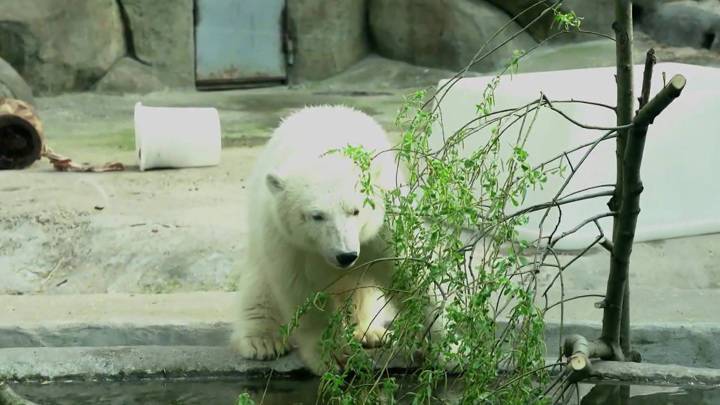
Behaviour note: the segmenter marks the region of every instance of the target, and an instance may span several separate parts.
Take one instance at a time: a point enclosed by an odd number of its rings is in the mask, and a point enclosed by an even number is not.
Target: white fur
[[[331,304],[335,305],[348,296],[352,296],[357,324],[356,336],[369,346],[377,345],[386,331],[385,324],[396,314],[392,305],[386,305],[379,287],[388,286],[392,275],[392,262],[383,262],[361,270],[357,265],[390,255],[379,235],[383,228],[384,208],[380,196],[376,199],[375,209],[363,205],[364,196],[358,191],[359,171],[351,160],[339,154],[325,154],[328,150],[341,148],[349,144],[363,147],[376,152],[388,150],[391,146],[383,129],[369,116],[352,108],[337,106],[306,107],[286,118],[276,130],[264,150],[259,156],[249,186],[250,196],[247,217],[249,231],[242,274],[238,283],[239,311],[232,344],[245,358],[268,359],[284,354],[289,348],[279,337],[279,327],[290,320],[298,306],[316,291],[326,290],[332,294]],[[319,344],[322,331],[327,324],[328,312],[312,311],[303,317],[291,340],[308,369],[318,374],[326,370],[320,356]],[[373,161],[371,171],[375,186],[384,190],[392,189],[397,181],[394,154],[384,153]],[[336,255],[348,252],[360,252],[353,268],[341,268]],[[386,309],[376,317],[383,305]]]

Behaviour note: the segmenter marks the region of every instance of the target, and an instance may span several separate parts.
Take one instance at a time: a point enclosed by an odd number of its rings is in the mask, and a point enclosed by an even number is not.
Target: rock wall
[[[366,18],[366,0],[287,0],[288,33],[292,41],[294,59],[290,69],[291,81],[323,79],[338,73],[355,63],[368,54],[369,48]]]
[[[614,20],[614,6],[615,0],[567,0],[562,3],[565,9],[574,11],[576,15],[582,18],[582,29],[605,34],[614,35],[612,27]],[[575,42],[578,40],[595,40],[599,37],[590,35],[573,35],[563,39]]]
[[[20,99],[33,105],[34,102],[32,91],[28,85],[12,66],[1,58],[0,59],[0,98],[9,98]]]
[[[720,51],[720,0],[633,0],[633,14],[635,30],[649,35],[651,39],[662,45],[674,47],[686,47],[716,51]],[[564,10],[572,10],[582,19],[582,30],[615,36],[612,27],[614,20],[614,0],[565,0],[562,5]],[[531,0],[486,0],[500,7],[511,16],[516,16],[518,21],[523,24],[528,24],[530,20],[538,15],[537,6],[529,11],[521,14],[528,6],[538,2]],[[584,41],[599,39],[596,35],[574,33],[557,38],[558,43]],[[554,32],[552,29],[547,30],[547,22],[545,17],[539,26],[528,30],[537,41]],[[554,3],[552,0],[545,0],[543,6]]]
[[[194,0],[4,0],[0,17],[0,58],[4,58],[38,94],[54,94],[71,91],[95,90],[117,92],[147,92],[166,87],[194,87]]]
[[[38,94],[53,94],[70,91],[96,90],[103,92],[147,92],[165,88],[193,88],[195,81],[194,0],[52,0],[4,0],[0,16],[0,57],[5,58]],[[369,51],[366,0],[287,0],[287,33],[292,40],[294,58],[289,73],[293,81],[322,79],[341,72],[367,55]]]
[[[22,87],[16,71],[38,95],[72,91],[130,92],[141,93],[168,88],[195,88],[194,0],[2,0],[0,15],[0,58],[8,62],[0,65],[0,94],[16,93],[31,97]],[[289,78],[291,82],[325,79],[343,71],[372,52],[394,59],[423,66],[457,70],[463,68],[486,42],[485,52],[490,50],[534,20],[539,22],[472,67],[476,71],[491,71],[506,64],[514,50],[527,50],[554,32],[551,13],[542,14],[543,7],[554,4],[554,0],[373,0],[287,0],[284,28],[289,41]],[[636,26],[662,44],[720,52],[720,0],[635,0]],[[583,29],[613,35],[614,0],[564,0],[564,7],[583,17]],[[558,42],[597,39],[587,35],[568,35]]]
[[[129,57],[124,57],[117,61],[103,77],[93,87],[94,90],[103,93],[144,93],[164,89],[165,85],[157,75],[157,70],[150,66]]]
[[[672,46],[685,46],[716,51],[720,51],[720,0],[706,0],[701,2],[693,1],[680,1],[663,4],[655,8],[649,16],[643,19],[643,27],[654,39]]]
[[[62,0],[3,0],[0,15],[0,55],[16,69],[36,92],[43,94],[88,89],[125,53],[125,43],[119,9],[115,0]]]
[[[488,3],[470,0],[369,0],[369,20],[373,41],[381,55],[411,63],[431,67],[461,69],[471,60],[481,46],[490,39],[485,51],[491,50],[506,38],[522,29],[521,25],[510,21],[510,16],[498,8]],[[530,34],[523,32],[507,44],[474,66],[472,70],[485,71],[492,70],[508,61],[514,50],[526,50],[536,44]],[[507,24],[506,28],[491,41],[491,36]]]
[[[490,3],[501,9],[511,16],[516,18],[516,21],[523,26],[527,27],[528,32],[536,41],[540,41],[557,31],[553,23],[554,19],[553,13],[545,11],[554,4],[554,0],[545,0],[541,1],[535,0],[486,0]]]
[[[165,84],[172,87],[194,87],[195,77],[194,13],[194,0],[120,0],[121,12],[125,21],[128,40],[128,56],[150,67],[152,72]]]

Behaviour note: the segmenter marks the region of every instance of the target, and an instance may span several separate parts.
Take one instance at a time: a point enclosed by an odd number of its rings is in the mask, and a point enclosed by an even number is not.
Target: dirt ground
[[[281,87],[220,92],[164,92],[141,96],[118,96],[83,93],[36,99],[51,147],[82,162],[122,161],[129,166],[125,172],[83,174],[54,172],[45,160],[26,170],[0,172],[0,294],[125,292],[130,293],[231,290],[242,252],[240,243],[246,231],[241,214],[247,195],[243,186],[260,146],[285,113],[308,104],[349,104],[375,116],[389,131],[403,95],[418,87],[431,86],[452,72],[421,68],[371,57],[346,73],[325,82],[294,88]],[[132,122],[133,105],[139,100],[148,105],[217,107],[220,111],[223,133],[222,163],[218,167],[140,172],[136,168]],[[712,236],[646,244],[635,249],[648,270],[634,275],[637,280],[687,288],[720,288],[720,270],[715,257],[720,236]],[[606,275],[605,259],[600,252],[591,252],[585,266],[589,273],[576,279],[576,287],[601,285]],[[685,263],[682,276],[677,272],[677,263]],[[684,259],[695,257],[689,265]]]

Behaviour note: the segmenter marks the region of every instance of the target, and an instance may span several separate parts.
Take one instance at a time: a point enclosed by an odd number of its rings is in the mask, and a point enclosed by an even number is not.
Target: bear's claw
[[[373,327],[365,328],[357,327],[354,333],[354,337],[362,343],[364,347],[369,348],[376,348],[382,346],[387,336],[390,332],[386,328],[380,327]]]
[[[234,344],[235,348],[240,355],[245,358],[257,360],[270,360],[275,359],[287,353],[290,349],[289,345],[280,338],[278,338],[267,336],[255,336],[251,337],[234,338]]]

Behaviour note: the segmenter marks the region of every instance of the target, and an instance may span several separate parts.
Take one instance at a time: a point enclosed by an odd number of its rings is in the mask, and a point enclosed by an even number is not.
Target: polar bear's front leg
[[[372,286],[358,287],[352,296],[355,309],[356,328],[354,332],[354,337],[358,340],[362,342],[365,347],[373,348],[381,346],[388,333],[387,327],[392,321],[397,313],[393,304],[390,300],[379,288]]]
[[[320,343],[321,341],[320,335],[315,331],[306,331],[298,330],[294,336],[298,349],[298,353],[306,368],[316,375],[321,376],[330,369],[333,371],[339,371],[340,367],[335,361],[330,366],[325,362],[322,355]]]
[[[234,349],[242,356],[249,359],[266,360],[274,359],[287,353],[290,347],[287,341],[280,334],[279,313],[264,279],[250,276],[243,279],[238,291],[238,316],[231,339],[231,343]]]
[[[303,315],[297,328],[293,332],[293,340],[297,347],[298,353],[306,368],[316,375],[321,376],[328,371],[339,372],[345,363],[344,353],[330,353],[330,359],[326,359],[323,355],[321,344],[323,331],[328,327],[328,318],[326,313],[319,312],[314,309],[312,309]]]

